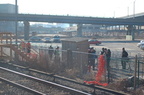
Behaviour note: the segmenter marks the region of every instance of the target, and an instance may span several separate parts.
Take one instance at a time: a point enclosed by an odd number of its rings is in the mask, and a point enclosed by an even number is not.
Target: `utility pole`
[[[129,18],[129,7],[127,7],[127,15]]]
[[[137,0],[134,0],[133,5],[133,18],[135,18],[135,1]]]
[[[18,22],[17,18],[18,12],[17,0],[15,0],[15,13],[16,17],[15,24],[15,32],[16,36],[15,34],[16,41],[16,45],[17,43],[17,30]]]
[[[115,10],[114,12],[114,16],[113,16],[115,19]]]
[[[134,0],[133,5],[133,19],[135,19],[135,1],[137,0]],[[134,26],[136,25],[133,25],[132,30],[132,40],[136,39],[134,37],[135,35],[134,30]]]

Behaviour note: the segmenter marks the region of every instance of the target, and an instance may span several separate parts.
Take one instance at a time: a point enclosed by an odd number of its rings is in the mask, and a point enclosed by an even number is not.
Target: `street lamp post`
[[[133,5],[133,18],[135,18],[135,1],[137,0],[134,0]]]
[[[129,7],[127,7],[127,15],[129,18]]]
[[[135,4],[136,0],[134,0],[133,3],[133,19],[135,19]],[[133,25],[132,30],[132,40],[136,39],[134,37],[135,32],[134,34],[134,26],[136,25]]]
[[[114,12],[114,16],[113,16],[115,19],[115,10]]]

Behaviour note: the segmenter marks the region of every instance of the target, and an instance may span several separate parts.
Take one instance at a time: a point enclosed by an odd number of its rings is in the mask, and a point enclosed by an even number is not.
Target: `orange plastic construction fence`
[[[97,72],[95,81],[83,81],[86,83],[90,84],[94,84],[103,86],[107,86],[109,84],[105,83],[100,83],[101,80],[103,75],[105,74],[105,67],[106,63],[104,55],[100,55],[98,59],[98,71]]]

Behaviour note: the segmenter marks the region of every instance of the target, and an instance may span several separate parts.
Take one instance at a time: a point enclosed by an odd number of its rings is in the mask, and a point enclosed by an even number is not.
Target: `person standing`
[[[58,62],[60,61],[60,51],[58,46],[57,46],[54,52],[55,57],[55,61]]]
[[[95,63],[96,55],[96,51],[93,47],[91,50],[92,57],[91,61],[93,69],[94,71],[95,69]]]
[[[21,45],[22,49],[22,51],[26,52],[25,51],[26,47],[26,43],[23,41]]]
[[[109,48],[106,53],[106,61],[107,71],[108,79],[108,83],[110,83],[110,82],[111,72],[110,74],[111,70],[110,72],[111,69],[110,64],[111,56],[111,52]]]
[[[89,52],[88,57],[89,58],[88,61],[89,59],[88,66],[89,72],[91,71],[91,67],[92,67],[94,71],[95,69],[95,64],[96,52],[94,48],[93,47],[89,49],[88,54]]]
[[[122,69],[126,69],[126,64],[128,60],[128,54],[125,49],[126,48],[122,48],[122,58],[121,62],[122,66]]]
[[[50,59],[52,59],[54,51],[53,47],[51,45],[49,48],[48,54],[49,52]]]
[[[31,49],[31,45],[29,41],[28,42],[26,45],[27,49],[27,52],[30,56]]]
[[[107,68],[111,67],[110,66],[111,53],[110,49],[108,49],[106,55]]]
[[[104,54],[105,50],[105,48],[102,48],[102,52],[101,50],[100,55],[103,54]]]

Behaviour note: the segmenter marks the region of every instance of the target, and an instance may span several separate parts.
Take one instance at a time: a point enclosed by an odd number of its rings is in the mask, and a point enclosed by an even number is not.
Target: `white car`
[[[141,40],[140,43],[137,44],[137,45],[140,49],[144,50],[144,40]]]

